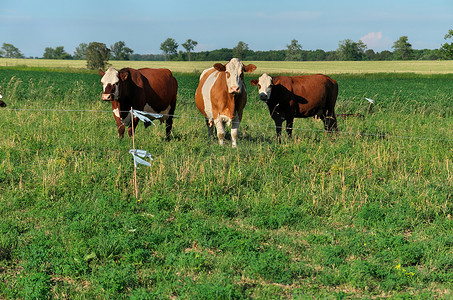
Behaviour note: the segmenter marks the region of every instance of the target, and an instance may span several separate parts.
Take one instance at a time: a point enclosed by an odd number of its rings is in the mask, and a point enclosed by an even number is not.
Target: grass
[[[131,298],[135,299],[174,298],[328,298],[450,298],[453,272],[452,247],[453,134],[452,75],[378,74],[332,75],[340,84],[337,113],[362,113],[366,118],[339,119],[340,135],[325,136],[320,122],[312,119],[296,120],[293,139],[277,145],[272,121],[264,104],[258,100],[256,88],[248,86],[249,97],[241,126],[238,149],[218,146],[215,140],[208,140],[205,125],[193,102],[199,74],[176,73],[179,88],[173,139],[166,143],[164,126],[137,129],[136,146],[153,154],[152,166],[138,169],[140,197],[134,198],[132,157],[127,152],[133,147],[130,138],[118,139],[110,106],[99,99],[101,88],[99,75],[72,71],[53,72],[45,69],[0,68],[0,89],[8,106],[0,112],[0,298]],[[372,115],[367,113],[368,105],[364,97],[376,100]]]

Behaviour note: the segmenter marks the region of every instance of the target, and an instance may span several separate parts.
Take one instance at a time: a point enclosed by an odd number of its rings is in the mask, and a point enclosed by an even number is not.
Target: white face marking
[[[114,99],[118,99],[119,95],[119,91],[118,86],[119,80],[118,71],[116,70],[112,67],[110,67],[105,73],[103,77],[101,78],[101,82],[103,85],[103,93],[107,93],[112,94],[114,95]],[[114,90],[110,91],[106,91],[106,89],[109,85],[110,84],[113,88],[114,86]]]
[[[238,59],[237,58],[233,58],[226,64],[227,82],[228,89],[229,93],[241,93],[242,89],[243,81],[243,66],[242,62]]]
[[[259,87],[259,91],[260,99],[263,100],[269,100],[271,95],[272,89],[272,77],[270,76],[266,73],[265,73],[259,77],[258,81]]]

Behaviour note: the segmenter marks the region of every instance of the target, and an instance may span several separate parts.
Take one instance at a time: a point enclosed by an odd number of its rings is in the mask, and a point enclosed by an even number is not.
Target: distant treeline
[[[251,61],[283,61],[287,60],[287,56],[288,50],[277,50],[261,51],[245,50],[241,59]],[[300,56],[299,61],[337,61],[344,60],[343,56],[339,54],[338,50],[330,51],[319,50],[300,50]],[[216,50],[197,52],[191,52],[191,61],[229,61],[233,55],[233,49],[224,48]],[[393,60],[397,59],[394,52],[386,50],[380,52],[376,52],[371,49],[367,49],[362,55],[360,60],[371,61],[378,61]],[[408,59],[413,60],[435,60],[443,58],[438,49],[430,49],[416,50],[414,49],[411,55]],[[167,57],[163,54],[132,54],[129,60],[140,61],[164,61]],[[188,61],[187,53],[180,50],[178,54],[170,56],[167,60],[180,61]]]

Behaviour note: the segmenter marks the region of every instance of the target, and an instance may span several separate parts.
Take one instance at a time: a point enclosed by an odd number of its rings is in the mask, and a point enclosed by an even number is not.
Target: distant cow
[[[231,135],[233,148],[237,146],[238,129],[242,119],[242,115],[247,99],[247,93],[244,78],[244,72],[253,72],[257,67],[252,64],[245,66],[238,58],[233,58],[225,65],[217,63],[212,67],[203,71],[201,75],[198,87],[195,96],[195,101],[197,106],[200,111],[206,118],[206,122],[208,129],[208,135],[211,136],[213,132],[213,125],[215,125],[220,146],[224,143],[225,132],[224,123],[232,124]]]
[[[129,126],[128,131],[129,137],[135,128],[130,127],[131,125],[130,111],[131,107],[137,110],[162,114],[161,122],[166,121],[166,136],[169,140],[171,133],[174,113],[176,105],[176,98],[178,85],[170,70],[166,69],[156,69],[144,68],[140,69],[124,68],[118,71],[111,67],[105,72],[99,69],[99,74],[102,76],[101,81],[103,88],[102,100],[107,101],[111,101],[114,117],[116,121],[120,138],[124,137],[125,126]],[[134,119],[134,127],[136,123]]]
[[[6,104],[1,100],[0,101],[0,107],[6,107]],[[2,95],[0,93],[0,100],[1,98],[2,100]]]
[[[294,118],[305,118],[313,116],[317,116],[323,120],[326,132],[338,131],[335,112],[335,108],[338,92],[338,85],[336,81],[329,77],[321,74],[315,75],[289,76],[280,76],[272,77],[265,73],[256,80],[251,80],[251,84],[259,87],[259,98],[267,103],[271,116],[275,123],[276,127],[277,137],[280,141],[283,121],[286,121],[286,130],[289,137],[291,137]]]

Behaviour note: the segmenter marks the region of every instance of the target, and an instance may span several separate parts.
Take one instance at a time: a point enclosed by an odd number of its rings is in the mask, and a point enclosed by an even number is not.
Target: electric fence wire
[[[430,141],[449,142],[453,142],[453,139],[443,138],[435,138],[415,136],[394,135],[387,132],[385,133],[370,133],[362,132],[340,131],[336,131],[336,133],[348,135],[362,136],[384,138],[391,139],[420,140]],[[0,112],[5,111],[22,111],[45,112],[68,112],[66,113],[76,112],[85,113],[83,112],[92,113],[112,113],[112,110],[95,110],[73,109],[62,109],[44,108],[40,109],[26,108],[2,108]],[[274,125],[265,125],[258,123],[252,123],[244,121],[240,123],[243,126],[247,126],[263,128],[271,128],[275,129],[278,127]],[[171,117],[176,118],[181,118],[197,120],[207,120],[203,117],[190,116],[184,115],[175,115],[163,114],[163,116]],[[292,131],[319,132],[323,132],[326,130],[320,129],[314,129],[299,127],[292,127]],[[284,130],[286,126],[279,127]],[[120,111],[127,113],[130,111]]]

